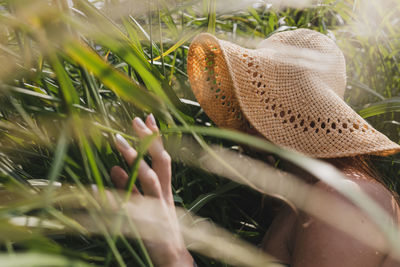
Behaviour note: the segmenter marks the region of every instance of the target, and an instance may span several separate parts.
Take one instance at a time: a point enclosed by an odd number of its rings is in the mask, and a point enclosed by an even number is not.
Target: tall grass
[[[279,7],[262,2],[244,4],[239,1],[167,1],[159,0],[145,1],[29,0],[1,0],[0,5],[0,102],[0,175],[2,186],[0,217],[1,266],[86,266],[90,264],[101,266],[152,266],[151,261],[140,238],[133,238],[111,227],[86,185],[95,184],[102,195],[107,188],[114,188],[108,172],[113,165],[123,165],[135,180],[135,170],[130,170],[115,149],[114,136],[118,132],[140,149],[145,159],[146,144],[139,145],[131,129],[132,117],[153,113],[157,119],[169,150],[174,151],[173,176],[174,199],[177,205],[201,217],[190,222],[193,227],[201,220],[211,221],[253,244],[259,243],[273,216],[271,210],[261,208],[264,196],[246,182],[228,180],[187,159],[196,158],[202,150],[236,177],[241,173],[208,145],[213,144],[239,150],[241,144],[253,145],[296,163],[332,185],[370,214],[395,249],[400,252],[393,229],[382,223],[381,216],[386,216],[370,199],[341,185],[340,174],[328,167],[325,172],[315,172],[317,166],[327,167],[321,163],[286,151],[248,136],[217,129],[198,106],[189,86],[186,73],[186,59],[189,41],[198,33],[208,31],[222,38],[250,47],[277,31],[306,27],[334,36],[347,57],[348,89],[345,99],[369,122],[396,142],[400,142],[400,68],[400,31],[399,22],[400,5],[395,1],[327,1],[317,4],[309,3],[301,7]],[[399,192],[400,157],[378,159],[378,167],[386,177],[388,185]],[[196,259],[200,265],[227,266],[223,259],[216,260],[211,252],[199,249]],[[92,222],[94,231],[68,211],[75,198]],[[58,193],[58,182],[77,191]],[[38,179],[43,179],[48,186],[38,186]],[[202,149],[193,150],[192,140]],[[229,257],[236,256],[227,254],[225,260],[230,264]],[[207,241],[191,239],[199,243]]]

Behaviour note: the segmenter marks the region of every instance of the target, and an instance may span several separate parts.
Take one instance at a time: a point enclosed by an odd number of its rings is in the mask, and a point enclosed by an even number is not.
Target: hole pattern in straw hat
[[[241,110],[237,101],[233,94],[232,83],[225,60],[223,59],[222,52],[214,43],[209,40],[206,40],[192,45],[188,57],[188,61],[196,61],[197,64],[188,64],[188,72],[193,89],[197,99],[210,118],[221,127],[237,129],[243,129],[246,123],[243,117]],[[213,110],[212,114],[206,111]]]
[[[261,48],[254,50],[244,48],[226,41],[219,40],[208,34],[199,35],[193,42],[189,51],[188,64],[188,73],[192,88],[200,104],[212,120],[219,126],[242,130],[246,127],[246,120],[259,132],[273,143],[289,148],[313,157],[328,158],[350,156],[361,154],[389,154],[400,150],[399,146],[377,131],[348,106],[342,99],[346,82],[345,63],[342,53],[332,40],[317,32],[302,29],[294,31],[278,33],[264,41]]]

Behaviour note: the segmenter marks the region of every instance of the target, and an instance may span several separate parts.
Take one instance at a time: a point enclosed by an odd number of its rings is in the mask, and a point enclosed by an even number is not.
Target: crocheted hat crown
[[[320,33],[305,29],[300,29],[275,34],[261,43],[258,49],[247,49],[229,42],[220,40],[209,34],[200,34],[193,41],[190,47],[188,57],[188,69],[189,79],[195,96],[206,113],[218,126],[241,130],[245,129],[247,122],[271,142],[316,158],[330,158],[369,154],[386,155],[400,152],[400,147],[372,127],[342,100],[346,84],[346,73],[344,56],[341,51],[331,39]]]

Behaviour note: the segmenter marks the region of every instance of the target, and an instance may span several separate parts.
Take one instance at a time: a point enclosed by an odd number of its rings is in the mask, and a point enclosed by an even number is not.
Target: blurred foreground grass
[[[0,266],[83,266],[87,263],[103,266],[150,266],[151,262],[139,242],[106,231],[96,235],[89,234],[50,197],[59,184],[74,185],[85,195],[85,185],[96,183],[100,191],[113,187],[109,175],[110,167],[124,163],[114,148],[114,134],[119,133],[138,145],[130,127],[133,116],[144,116],[151,112],[155,114],[170,150],[179,150],[178,155],[197,158],[183,137],[194,140],[207,150],[209,143],[239,149],[236,135],[217,130],[196,103],[189,86],[186,73],[186,56],[190,40],[198,33],[208,31],[220,37],[248,47],[255,47],[258,42],[274,32],[306,27],[325,33],[335,39],[346,55],[348,74],[348,89],[345,99],[375,127],[396,142],[400,142],[400,3],[396,1],[331,1],[305,2],[295,7],[287,7],[280,2],[216,0],[192,1],[160,1],[12,0],[1,0],[0,5],[0,176],[4,198],[0,210]],[[264,197],[253,189],[219,177],[189,164],[177,155],[173,164],[173,188],[177,204],[223,227],[254,244],[260,241],[270,222],[274,211],[263,206]],[[377,165],[386,178],[388,185],[399,192],[400,157],[377,159]],[[32,179],[45,179],[51,185],[39,194],[32,190]],[[44,225],[47,220],[69,227],[74,231],[50,230]],[[199,254],[196,259],[200,265],[226,265]],[[296,163],[306,168],[307,160],[291,154]],[[27,215],[41,219],[35,224],[27,224]],[[25,219],[17,226],[9,220],[16,217]],[[249,143],[253,141],[250,137],[240,136],[240,142]],[[202,136],[202,132],[212,129],[211,136]],[[15,194],[18,201],[12,203]]]

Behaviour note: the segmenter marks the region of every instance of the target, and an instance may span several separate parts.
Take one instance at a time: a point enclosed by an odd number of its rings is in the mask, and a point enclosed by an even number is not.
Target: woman
[[[364,159],[365,155],[390,155],[400,151],[400,146],[394,143],[367,123],[343,101],[346,79],[345,61],[342,53],[332,40],[320,33],[304,29],[299,29],[275,34],[261,43],[259,48],[254,50],[246,49],[228,42],[220,40],[208,34],[201,34],[192,42],[188,57],[188,72],[191,85],[197,100],[208,115],[218,126],[254,133],[276,144],[312,157],[326,160],[341,170],[348,179],[356,184],[378,203],[392,216],[394,224],[399,225],[399,208],[393,194],[379,182],[380,178],[366,165]],[[380,252],[309,215],[296,213],[288,207],[277,216],[265,236],[262,248],[282,263],[294,267],[334,266],[349,267],[387,267],[400,265],[389,256]],[[161,140],[157,139],[149,150],[153,160],[152,168],[142,161],[139,171],[139,177],[144,194],[156,197],[166,207],[164,212],[173,212],[174,205],[170,185],[171,179],[170,158],[163,148]],[[176,244],[165,244],[151,252],[157,264],[161,266],[193,266],[193,260],[180,241]],[[158,131],[154,118],[151,114],[145,123],[138,118],[134,120],[133,127],[141,138]],[[313,186],[322,190],[334,199],[330,207],[323,207],[327,210],[347,201],[339,194],[321,182],[313,182]],[[129,164],[133,162],[137,152],[119,135],[117,146]],[[128,175],[119,167],[113,167],[112,177],[117,186],[123,187]],[[360,226],[367,219],[362,215],[359,219]]]

